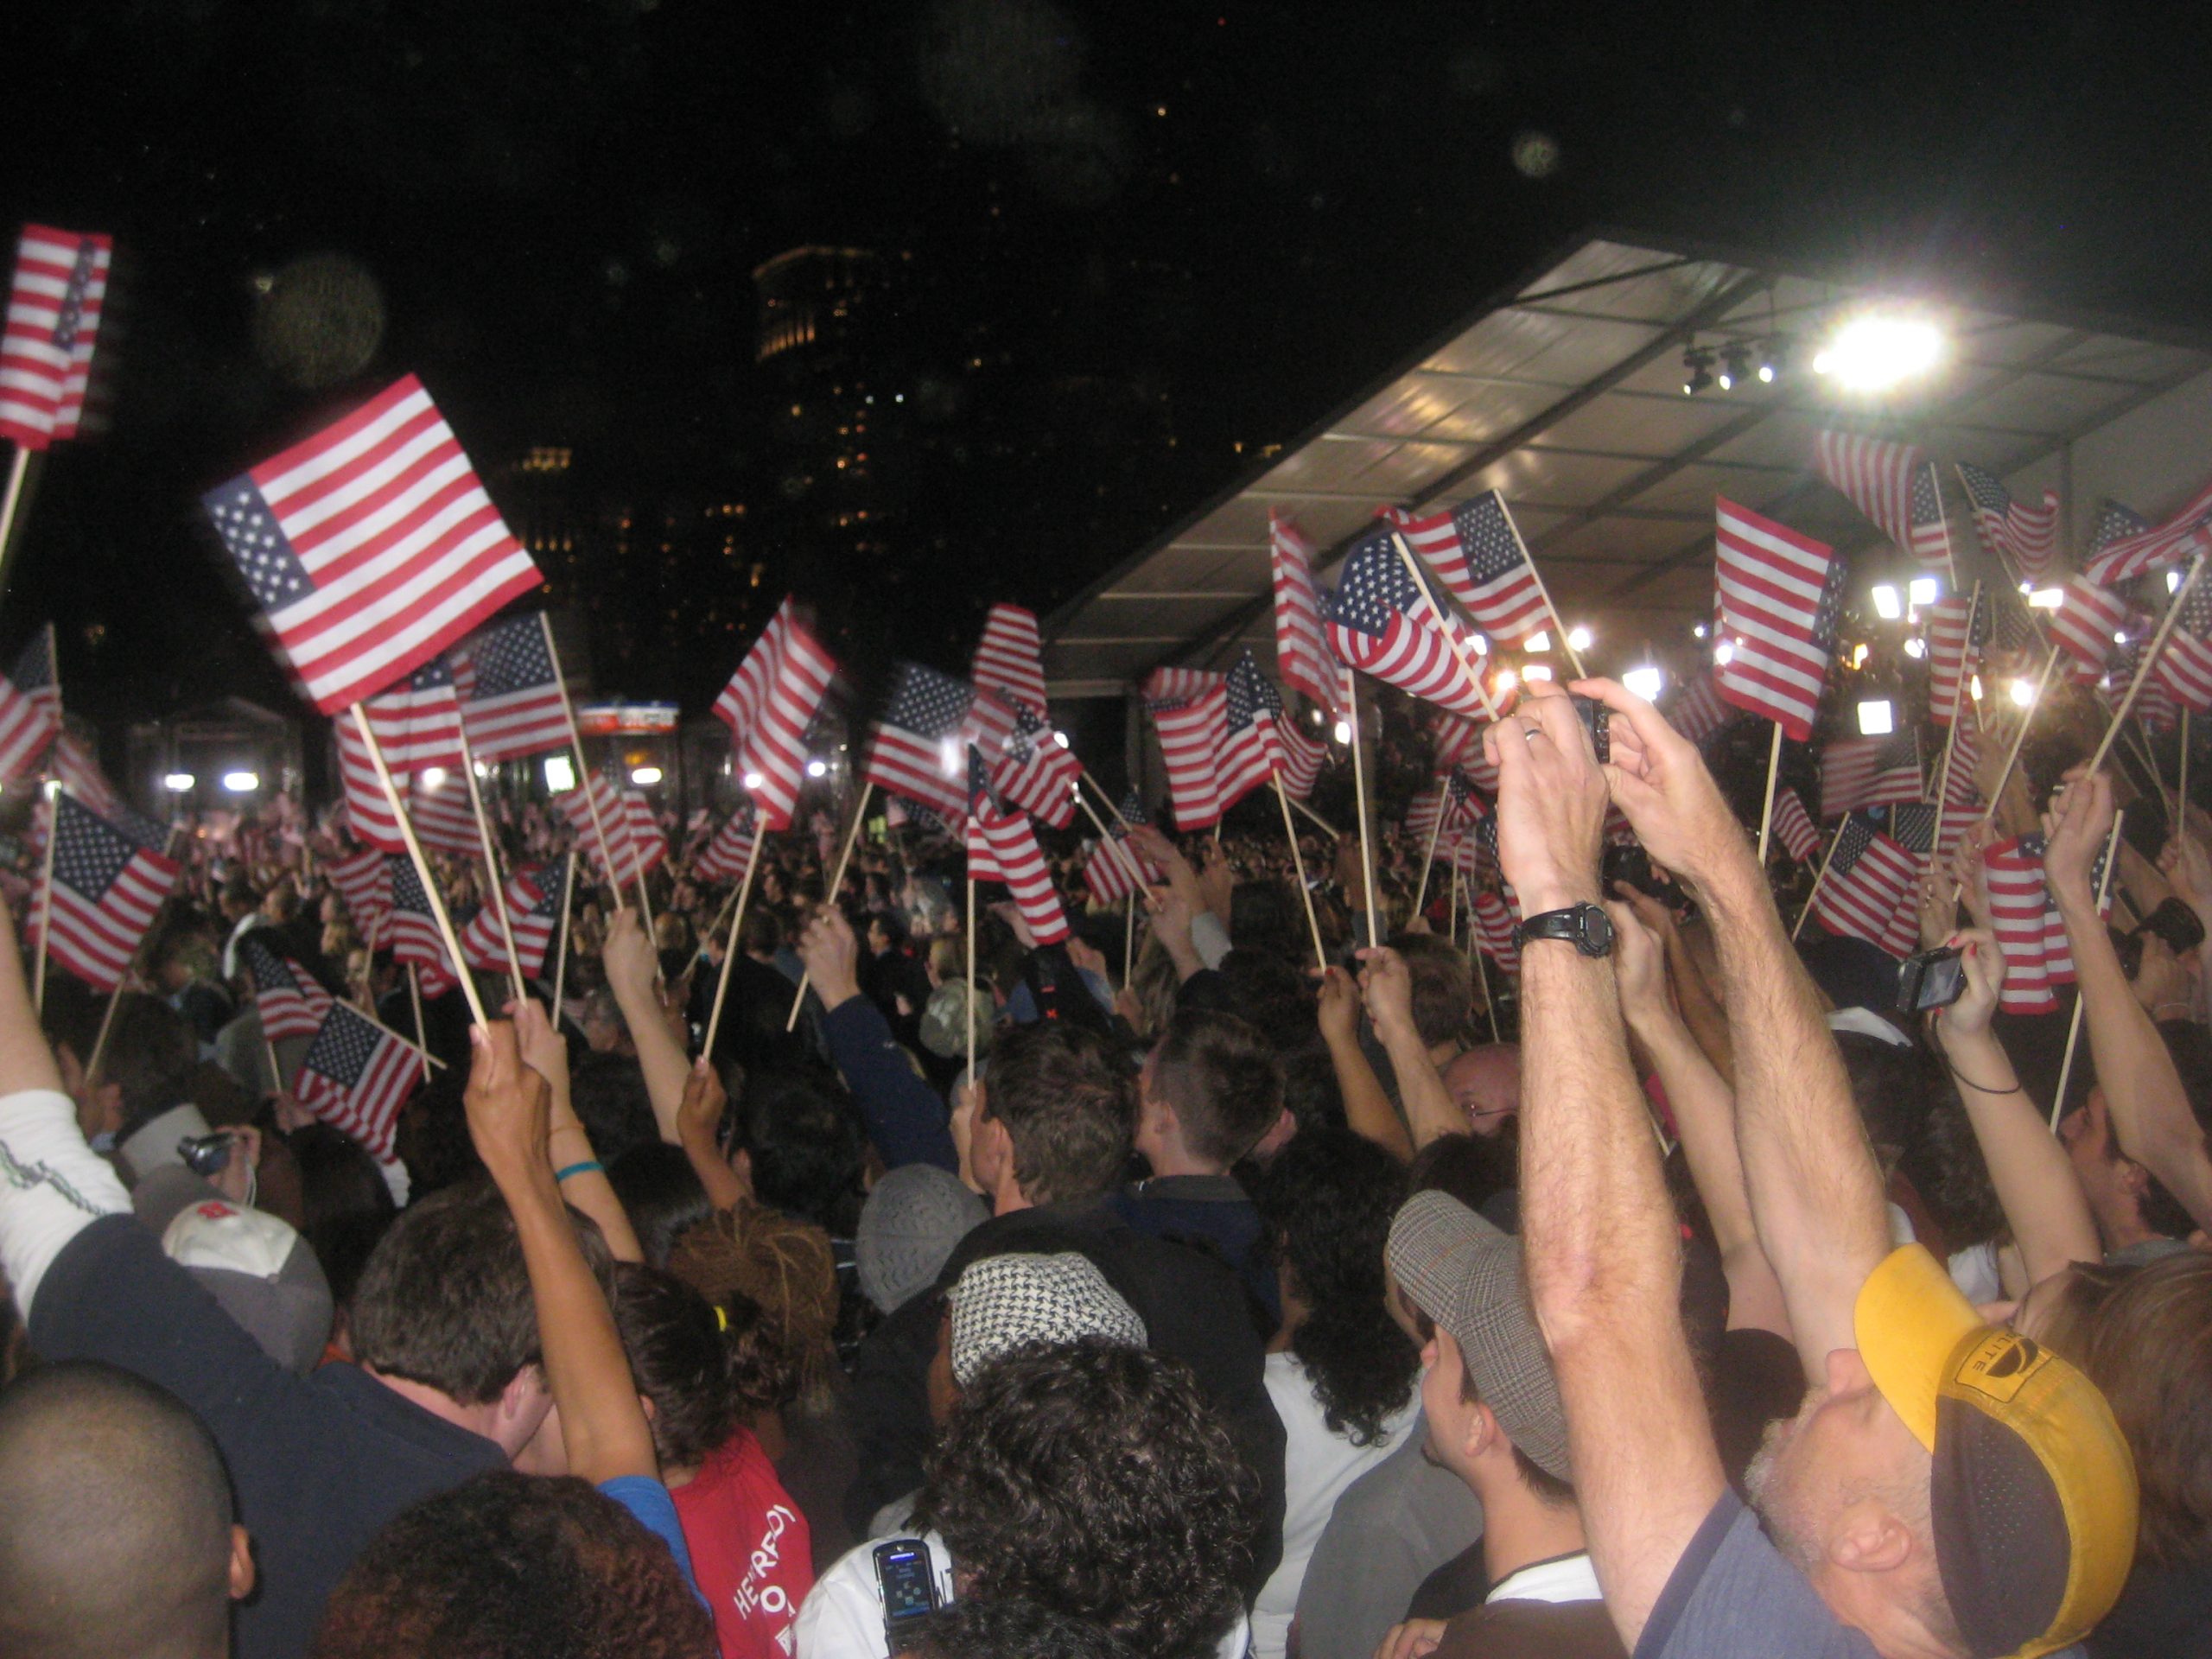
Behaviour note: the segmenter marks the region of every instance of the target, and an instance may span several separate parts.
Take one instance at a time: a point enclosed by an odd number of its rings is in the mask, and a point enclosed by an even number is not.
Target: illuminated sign
[[[591,736],[651,735],[673,733],[677,728],[679,711],[677,704],[655,702],[605,702],[578,705],[575,714],[581,734]]]

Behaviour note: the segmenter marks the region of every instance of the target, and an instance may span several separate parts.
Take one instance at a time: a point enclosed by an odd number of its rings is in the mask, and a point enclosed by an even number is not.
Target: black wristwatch
[[[1591,958],[1607,957],[1613,945],[1614,931],[1608,914],[1597,904],[1586,902],[1527,918],[1513,930],[1513,943],[1517,950],[1532,940],[1559,940],[1571,943],[1580,954]]]

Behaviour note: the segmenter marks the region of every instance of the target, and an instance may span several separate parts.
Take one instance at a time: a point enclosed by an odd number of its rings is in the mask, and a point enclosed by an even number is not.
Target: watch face
[[[1591,955],[1601,956],[1609,953],[1613,943],[1614,931],[1609,916],[1600,906],[1586,905],[1580,912],[1586,946]]]

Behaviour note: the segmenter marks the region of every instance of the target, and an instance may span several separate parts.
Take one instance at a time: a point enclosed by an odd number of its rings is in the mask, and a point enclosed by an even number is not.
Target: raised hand
[[[801,934],[796,948],[813,986],[827,1008],[834,1008],[860,994],[857,976],[858,942],[842,911],[834,905],[821,906]]]
[[[1611,723],[1611,759],[1603,770],[1612,799],[1629,820],[1652,858],[1694,886],[1702,885],[1726,860],[1748,863],[1752,855],[1747,839],[1694,745],[1674,730],[1651,704],[1608,678],[1574,682],[1571,690],[1604,703],[1616,716]]]
[[[549,1090],[544,1079],[523,1063],[514,1023],[498,1020],[470,1029],[474,1058],[464,1096],[467,1121],[478,1154],[503,1190],[540,1172],[550,1180],[551,1171],[547,1154],[549,1136]]]
[[[2054,798],[2044,818],[2046,842],[2044,865],[2046,875],[2057,896],[2094,898],[2089,873],[2113,825],[2115,809],[2111,779],[2101,772],[2085,773],[2078,767],[2066,774],[2066,785]]]
[[[601,953],[603,964],[609,985],[619,998],[647,995],[658,971],[658,954],[635,909],[619,906],[609,919]]]
[[[1361,949],[1357,954],[1363,964],[1359,976],[1359,987],[1366,1010],[1378,1036],[1387,1042],[1414,1031],[1411,972],[1402,956],[1389,947]]]
[[[1980,1037],[1988,1032],[2005,977],[2006,960],[1993,932],[1979,928],[1952,935],[1948,942],[1961,949],[1966,988],[1960,998],[1939,1015],[1947,1037],[1951,1035]]]
[[[1598,863],[1607,796],[1606,783],[1579,716],[1563,692],[1550,691],[1523,696],[1516,714],[1492,724],[1483,733],[1486,754],[1500,772],[1497,811],[1500,866],[1517,892],[1523,912],[1529,916],[1599,898]]]
[[[1623,1013],[1632,1027],[1643,1028],[1649,1022],[1666,1019],[1670,1013],[1663,940],[1656,930],[1645,922],[1641,908],[1617,900],[1605,905],[1614,928],[1614,949],[1612,960]]]

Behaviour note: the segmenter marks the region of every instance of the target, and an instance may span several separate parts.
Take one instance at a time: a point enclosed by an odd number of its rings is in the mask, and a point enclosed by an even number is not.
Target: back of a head
[[[1109,1191],[1118,1183],[1132,1147],[1135,1118],[1135,1069],[1105,1037],[1090,1030],[1051,1022],[1039,1022],[1007,1033],[995,1043],[985,1081],[984,1106],[989,1116],[1004,1125],[1013,1145],[1015,1179],[1023,1193],[1035,1204],[1077,1200]]]
[[[711,1659],[718,1652],[709,1614],[683,1577],[666,1544],[616,1503],[575,1477],[535,1477],[499,1470],[416,1503],[388,1523],[355,1559],[331,1596],[312,1650],[314,1659]]]
[[[1024,1349],[991,1363],[963,1394],[930,1462],[923,1505],[968,1579],[964,1593],[978,1602],[1021,1601],[1109,1632],[1131,1649],[1162,1659],[1209,1659],[1240,1615],[1254,1535],[1255,1483],[1185,1366],[1145,1351],[1091,1338],[1070,1346]]]
[[[761,1372],[779,1378],[785,1392],[766,1404],[823,1408],[832,1395],[836,1363],[833,1336],[840,1304],[836,1265],[830,1238],[820,1228],[758,1204],[716,1213],[680,1234],[670,1250],[666,1269],[715,1305],[730,1308],[741,1299],[757,1305],[762,1322]]]
[[[637,1233],[647,1263],[664,1267],[676,1239],[690,1227],[712,1216],[714,1207],[687,1154],[679,1147],[658,1141],[636,1147],[607,1163],[607,1174]]]
[[[906,1637],[905,1659],[1131,1659],[1132,1650],[1098,1626],[1019,1600],[981,1601],[966,1599],[925,1620],[918,1632]]]
[[[695,1467],[732,1437],[740,1422],[741,1405],[730,1348],[713,1306],[693,1287],[671,1274],[637,1264],[618,1263],[612,1307],[639,1391],[653,1404],[651,1423],[657,1457],[664,1471]]]
[[[1878,1147],[1902,1148],[1913,1140],[1927,1114],[1929,1094],[1920,1056],[1916,1050],[1856,1032],[1837,1032],[1834,1037],[1852,1086],[1853,1097],[1871,1141]]]
[[[106,1046],[102,1051],[98,1082],[115,1084],[121,1093],[121,1139],[126,1139],[143,1123],[188,1098],[192,1077],[200,1060],[198,1040],[189,1024],[159,997],[127,991],[118,997]]]
[[[1173,1107],[1189,1148],[1201,1157],[1225,1166],[1244,1155],[1276,1123],[1282,1108],[1282,1076],[1274,1054],[1257,1028],[1233,1014],[1190,1009],[1174,1018],[1152,1059],[1152,1086],[1158,1096]]]
[[[595,1053],[583,1057],[572,1066],[571,1101],[590,1138],[594,1151],[605,1161],[615,1160],[636,1146],[655,1144],[660,1137],[641,1065],[634,1057],[613,1053]]]
[[[375,1371],[425,1384],[467,1406],[495,1400],[520,1369],[540,1358],[536,1311],[521,1249],[508,1208],[488,1181],[478,1180],[443,1190],[412,1204],[389,1229],[372,1253],[354,1290],[351,1332],[355,1358]]]
[[[738,948],[746,954],[760,957],[772,956],[785,942],[785,929],[776,907],[758,904],[749,907],[739,925]]]
[[[71,975],[49,974],[39,1014],[40,1027],[49,1045],[58,1051],[66,1045],[80,1066],[89,1060],[98,1040],[106,1001]]]
[[[2106,1294],[2091,1318],[2081,1367],[2103,1393],[2133,1454],[2140,1491],[2139,1554],[2144,1559],[2167,1568],[2212,1565],[2212,1255],[2191,1249],[2133,1270]]]
[[[319,1122],[302,1126],[286,1138],[300,1174],[302,1210],[301,1231],[323,1269],[334,1303],[342,1307],[348,1303],[368,1259],[398,1214],[389,1186],[365,1148],[339,1129]]]
[[[1313,988],[1294,964],[1297,959],[1239,945],[1224,956],[1218,970],[1228,989],[1230,1007],[1260,1031],[1274,1053],[1281,1054],[1304,1046],[1319,1035]]]
[[[1285,883],[1269,879],[1239,881],[1231,891],[1229,930],[1232,943],[1240,949],[1249,949],[1286,961],[1297,959],[1305,946],[1301,938],[1302,919],[1299,904]]]
[[[227,1475],[213,1438],[181,1402],[137,1376],[95,1362],[68,1362],[32,1370],[0,1395],[0,1653],[62,1659],[109,1659],[109,1656],[219,1656],[227,1651],[232,1500]]]
[[[1458,1039],[1471,1016],[1473,995],[1472,974],[1465,957],[1451,941],[1426,932],[1395,934],[1389,942],[1407,962],[1412,982],[1412,1006],[1415,1027],[1423,1042],[1432,1047]]]
[[[837,1237],[851,1237],[863,1198],[864,1134],[855,1111],[843,1096],[798,1071],[763,1071],[748,1080],[740,1110],[742,1141],[749,1155],[754,1189],[760,1202],[812,1223]]]

